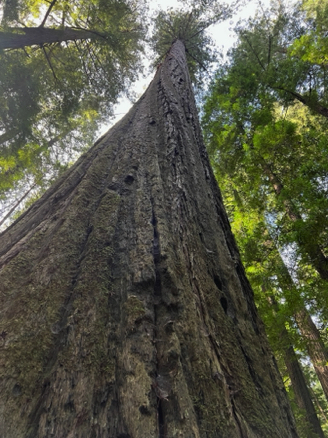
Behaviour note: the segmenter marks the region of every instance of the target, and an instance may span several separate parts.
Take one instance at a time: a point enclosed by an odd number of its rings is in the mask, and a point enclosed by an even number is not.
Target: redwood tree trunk
[[[312,319],[310,314],[303,303],[293,315],[304,342],[305,342],[308,355],[314,367],[317,376],[320,382],[326,398],[328,401],[328,351],[322,339],[319,331]],[[291,291],[295,290],[295,286],[288,270],[283,261],[281,260],[282,264],[280,270],[283,275],[285,285],[281,285],[282,288],[287,286]]]
[[[289,346],[284,347],[284,360],[291,382],[294,393],[297,406],[304,412],[304,416],[309,425],[311,432],[315,434],[316,437],[324,438],[324,434],[323,432],[313,404],[309,388],[308,387],[301,367],[296,354],[292,345],[290,343]],[[284,327],[282,337],[287,343],[289,336],[287,330]]]
[[[306,342],[306,347],[310,358],[327,400],[328,400],[328,352],[321,338],[320,333],[307,310],[303,308],[295,314],[295,319],[302,335]]]
[[[0,435],[9,438],[65,437],[130,438],[178,437],[193,438],[297,438],[288,401],[253,301],[253,295],[243,269],[202,140],[182,42],[176,41],[145,94],[126,116],[99,141],[38,201],[14,224],[2,234],[0,250],[1,325],[0,386]]]
[[[306,381],[303,371],[293,346],[288,332],[283,322],[281,325],[281,331],[279,339],[279,349],[283,356],[288,375],[290,379],[294,394],[294,399],[296,404],[300,410],[305,421],[308,430],[307,432],[312,436],[324,438],[324,434],[313,403],[310,390]],[[275,313],[279,312],[279,306],[274,296],[270,296],[268,300],[270,304],[274,309]],[[291,280],[288,272],[282,260],[281,261],[286,278]],[[298,428],[301,433],[300,428],[305,426],[304,422],[300,421]],[[261,286],[264,293],[265,291],[265,286]]]

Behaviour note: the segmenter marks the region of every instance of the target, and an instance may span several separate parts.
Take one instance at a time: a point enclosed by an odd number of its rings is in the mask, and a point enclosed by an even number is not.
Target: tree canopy
[[[22,186],[27,190],[33,186],[47,185],[76,155],[92,144],[99,125],[111,115],[113,105],[136,77],[141,68],[140,57],[145,30],[141,18],[145,5],[141,2],[131,2],[123,0],[85,2],[81,1],[71,2],[55,0],[50,3],[43,1],[22,1],[4,1],[0,33],[0,140],[1,156],[0,197],[7,198],[7,190],[22,192]]]
[[[123,93],[129,94],[130,85],[138,76],[142,67],[142,53],[147,42],[146,29],[152,18],[147,16],[147,5],[141,0],[83,1],[69,2],[57,0],[50,1],[4,1],[0,32],[0,102],[0,147],[2,151],[0,182],[0,197],[4,210],[2,222],[19,204],[20,200],[45,187],[82,152],[93,143],[98,129],[112,114],[113,105]],[[195,84],[206,73],[210,63],[214,58],[213,45],[204,31],[210,24],[228,18],[238,6],[241,0],[228,4],[215,1],[207,2],[191,1],[181,9],[165,13],[160,11],[154,19],[155,29],[150,45],[155,55],[155,69],[176,37],[182,38],[187,47],[190,71]]]

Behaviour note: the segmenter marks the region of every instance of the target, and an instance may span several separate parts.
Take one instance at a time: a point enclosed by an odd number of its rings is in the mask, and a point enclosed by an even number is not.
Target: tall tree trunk
[[[312,401],[311,394],[306,382],[304,375],[293,347],[289,340],[289,335],[285,327],[282,332],[282,339],[285,346],[284,349],[284,360],[295,396],[295,401],[297,405],[304,413],[305,418],[310,426],[313,433],[315,433],[317,437],[324,438],[324,435]]]
[[[246,279],[201,136],[182,43],[178,39],[173,46],[145,94],[124,118],[48,190],[46,194],[1,235],[0,258],[0,307],[2,311],[0,334],[2,345],[0,359],[0,435],[9,438],[67,437],[128,438],[180,437],[209,438],[297,438],[294,423],[286,395],[254,304],[252,291]]]
[[[284,324],[281,324],[280,329],[281,329],[279,339],[279,350],[283,357],[284,361],[294,394],[295,403],[301,411],[312,433],[316,434],[316,437],[324,438],[324,434],[313,403],[310,390],[305,379],[305,377],[291,341],[290,336]],[[279,312],[279,305],[274,296],[269,296],[268,301],[273,308],[275,313]],[[263,284],[262,291],[265,293],[266,289]]]
[[[306,341],[307,350],[323,390],[325,394],[327,401],[328,399],[328,352],[321,338],[319,330],[318,330],[306,308],[303,308],[295,314],[295,319],[302,335]]]
[[[22,28],[11,28],[9,32],[0,32],[0,50],[7,49],[13,49],[22,48],[26,46],[40,45],[59,42],[76,41],[83,39],[95,39],[104,38],[104,36],[96,32],[86,30],[74,29],[67,27],[61,29],[38,27],[26,27]]]
[[[328,352],[321,337],[320,333],[312,319],[311,316],[303,303],[293,315],[302,337],[306,345],[307,352],[313,365],[327,400],[328,400]],[[281,266],[280,271],[283,276],[283,284],[280,285],[281,288],[287,287],[295,291],[295,285],[283,260],[281,258]]]

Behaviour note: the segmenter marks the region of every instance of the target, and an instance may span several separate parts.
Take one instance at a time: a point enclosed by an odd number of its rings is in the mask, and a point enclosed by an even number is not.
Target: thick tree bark
[[[76,41],[83,39],[99,39],[105,37],[97,33],[87,30],[74,29],[66,27],[61,29],[38,27],[25,27],[23,28],[12,28],[10,32],[0,32],[0,50],[7,49],[13,49],[22,48],[27,46],[40,45],[59,42]]]
[[[198,438],[296,438],[297,434],[286,395],[254,304],[252,291],[246,279],[201,136],[182,43],[176,41],[145,94],[126,116],[99,141],[37,202],[14,224],[2,234],[0,250],[1,349],[0,362],[0,435],[9,438],[65,437],[130,438],[179,437]]]

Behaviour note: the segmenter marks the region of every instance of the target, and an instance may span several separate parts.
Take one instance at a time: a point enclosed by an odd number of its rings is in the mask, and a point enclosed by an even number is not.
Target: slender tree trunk
[[[320,414],[324,420],[324,422],[327,422],[328,420],[327,416],[321,405],[315,392],[312,388],[310,388],[311,392],[312,398],[315,402],[317,409],[320,413]]]
[[[0,219],[0,228],[4,223],[13,213],[21,203],[30,193],[36,186],[36,184],[34,184],[17,200],[16,200],[13,206],[11,206],[10,210],[5,214],[3,218]]]
[[[279,339],[279,352],[283,355],[284,361],[291,383],[294,393],[294,397],[296,404],[303,414],[305,420],[312,432],[316,434],[317,437],[324,438],[324,434],[322,430],[320,422],[317,416],[315,408],[312,400],[311,393],[306,381],[301,367],[293,346],[288,332],[284,324],[282,324]],[[270,296],[268,300],[270,304],[273,308],[275,313],[279,312],[279,306],[274,296]],[[265,292],[265,287],[262,285],[262,291]]]
[[[328,351],[321,338],[320,332],[317,328],[304,304],[303,304],[293,316],[296,322],[306,346],[307,351],[323,390],[327,400],[328,400]],[[284,285],[281,285],[282,289],[285,285],[293,290],[295,286],[287,268],[282,259],[280,272],[282,272],[284,280]]]
[[[291,382],[295,397],[295,401],[297,405],[304,413],[305,418],[314,433],[320,438],[324,438],[324,435],[312,401],[311,394],[306,382],[304,375],[293,347],[289,341],[289,336],[286,328],[284,328],[282,334],[283,341],[286,346],[284,349],[284,360]]]
[[[252,291],[246,279],[201,136],[182,42],[176,41],[145,94],[126,116],[45,193],[46,194],[1,235],[0,256],[1,344],[0,367],[0,435],[9,438],[67,437],[128,438],[180,437],[197,438],[297,438],[294,423],[286,395],[254,304]]]
[[[310,315],[305,308],[303,308],[295,314],[295,318],[302,335],[306,341],[308,353],[324,392],[327,400],[328,400],[328,352],[321,338],[320,333],[313,321]]]
[[[11,131],[7,131],[2,134],[0,134],[0,145],[8,141],[13,139],[18,134],[17,130],[13,130]]]
[[[26,27],[22,28],[11,28],[9,32],[0,32],[0,50],[5,49],[13,49],[22,48],[26,46],[40,45],[59,42],[75,41],[83,39],[96,39],[103,38],[103,36],[95,32],[87,30],[74,29],[66,27],[61,29],[38,27]]]

